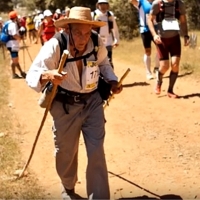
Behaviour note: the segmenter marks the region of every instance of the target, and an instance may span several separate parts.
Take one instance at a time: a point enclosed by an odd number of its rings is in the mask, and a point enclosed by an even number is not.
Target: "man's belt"
[[[68,104],[73,105],[74,103],[85,104],[87,100],[91,97],[91,95],[95,93],[98,90],[95,90],[89,93],[79,93],[71,91],[66,90],[60,87],[58,87],[58,91],[55,97],[55,100],[61,102],[65,104]]]

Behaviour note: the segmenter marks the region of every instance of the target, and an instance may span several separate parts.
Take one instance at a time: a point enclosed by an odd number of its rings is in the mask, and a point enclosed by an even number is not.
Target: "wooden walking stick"
[[[6,55],[5,44],[1,43],[0,42],[0,46],[2,50],[3,58],[5,61],[6,59]]]
[[[23,40],[23,45],[27,52],[31,62],[33,62],[33,60],[31,56],[27,46],[24,39]]]
[[[130,69],[129,67],[121,78],[119,82],[118,83],[118,87],[121,86],[123,81],[130,71]],[[114,94],[112,93],[110,97],[108,99],[106,104],[104,104],[104,109],[109,105],[110,101],[114,98]]]
[[[19,176],[17,177],[20,178],[24,175],[24,174],[31,160],[34,153],[35,148],[40,134],[42,129],[47,116],[48,112],[51,107],[52,102],[55,96],[57,88],[57,85],[53,85],[53,86],[50,99],[49,100],[43,116],[41,123],[39,128],[34,142],[33,145],[30,155],[23,169],[21,170],[16,170],[15,175]],[[61,58],[58,69],[58,73],[61,73],[63,70],[64,65],[69,54],[68,50],[64,50],[64,51]]]

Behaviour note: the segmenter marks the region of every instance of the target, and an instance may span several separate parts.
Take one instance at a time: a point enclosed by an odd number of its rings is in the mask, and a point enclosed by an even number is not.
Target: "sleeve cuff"
[[[29,87],[30,87],[35,90],[35,91],[40,92],[42,91],[43,87],[40,82],[40,78],[42,74],[44,71],[45,70],[38,70],[40,71],[36,71],[28,72],[26,79],[26,81]]]

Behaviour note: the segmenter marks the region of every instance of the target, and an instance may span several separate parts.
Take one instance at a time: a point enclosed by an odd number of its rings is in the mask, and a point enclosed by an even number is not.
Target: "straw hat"
[[[69,17],[68,18],[60,19],[54,22],[54,25],[57,27],[64,28],[69,24],[85,24],[92,25],[94,27],[99,27],[104,26],[107,24],[104,22],[100,21],[96,21],[92,20],[91,12],[90,8],[84,7],[74,7],[70,9]]]

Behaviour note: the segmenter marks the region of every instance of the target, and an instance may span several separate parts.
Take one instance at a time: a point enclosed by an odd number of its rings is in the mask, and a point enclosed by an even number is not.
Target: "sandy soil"
[[[180,99],[171,99],[166,96],[166,91],[168,84],[168,78],[164,78],[163,90],[161,96],[156,96],[153,92],[155,81],[146,81],[143,68],[132,65],[128,66],[115,57],[115,71],[120,78],[129,67],[132,70],[124,81],[124,90],[111,101],[109,106],[105,109],[105,113],[107,121],[106,126],[107,134],[105,144],[105,149],[109,173],[110,189],[112,199],[127,198],[135,199],[136,197],[151,198],[172,194],[184,199],[200,199],[200,132],[200,103],[199,80],[193,78],[192,75],[182,74],[179,78],[176,85],[175,90],[181,97]],[[44,110],[38,106],[37,101],[40,95],[28,87],[24,79],[14,80],[10,78],[11,86],[10,104],[12,104],[14,113],[19,121],[22,133],[19,138],[21,148],[23,155],[24,164],[29,155],[38,129],[43,116]],[[54,161],[54,148],[51,130],[51,117],[48,116],[39,139],[33,158],[30,164],[29,169],[35,173],[48,198],[60,198],[60,182],[55,170]],[[86,154],[83,139],[80,139],[79,160],[79,179],[75,191],[86,198],[85,182]],[[23,60],[23,50],[20,53],[22,69],[28,70],[31,62],[27,51],[25,49],[25,67]],[[39,50],[40,45],[32,45],[28,50],[33,60]],[[171,199],[177,197],[171,195]]]

